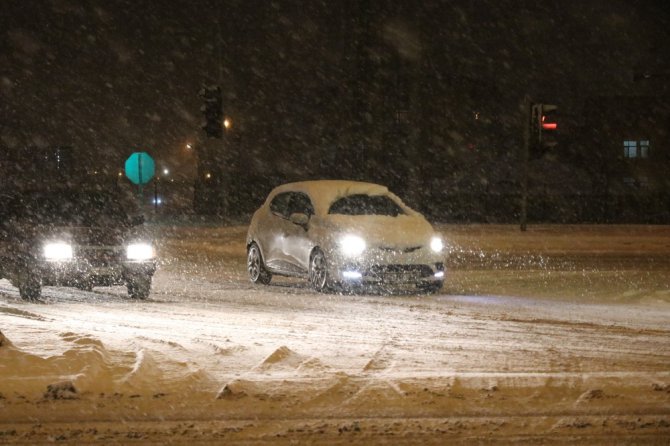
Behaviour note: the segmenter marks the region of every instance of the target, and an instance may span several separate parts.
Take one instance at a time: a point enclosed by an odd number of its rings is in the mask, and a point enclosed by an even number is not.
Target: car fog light
[[[443,278],[444,276],[444,271],[439,271],[434,274],[435,279],[436,278]]]
[[[359,255],[363,253],[366,248],[366,242],[361,237],[353,235],[346,235],[340,239],[340,247],[342,252],[345,256],[354,257]]]
[[[127,250],[127,256],[128,260],[139,261],[148,260],[154,257],[154,252],[153,248],[150,244],[144,243],[137,243],[128,245]]]
[[[439,253],[442,252],[444,246],[443,243],[442,239],[441,239],[437,237],[434,237],[431,239],[430,246],[433,252]]]
[[[44,245],[43,250],[44,257],[48,261],[65,261],[73,259],[73,250],[71,245],[67,243],[63,242],[52,242]]]

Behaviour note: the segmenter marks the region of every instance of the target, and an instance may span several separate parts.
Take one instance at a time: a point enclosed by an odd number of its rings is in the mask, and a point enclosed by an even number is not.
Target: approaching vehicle
[[[348,181],[323,180],[293,183],[279,186],[271,192],[263,205],[253,215],[247,235],[247,268],[252,282],[268,284],[273,275],[306,277],[314,290],[321,291],[337,286],[352,287],[364,285],[414,286],[425,291],[436,291],[442,287],[445,273],[442,251],[443,242],[423,216],[407,206],[384,186],[368,183]]]
[[[152,277],[156,268],[153,246],[141,231],[143,219],[128,212],[133,207],[131,202],[124,201],[118,194],[99,190],[65,190],[22,192],[6,201],[0,212],[0,277],[9,279],[14,286],[18,287],[21,297],[26,300],[34,300],[40,298],[42,286],[71,286],[90,291],[94,286],[126,285],[130,296],[137,299],[146,299],[150,292]]]

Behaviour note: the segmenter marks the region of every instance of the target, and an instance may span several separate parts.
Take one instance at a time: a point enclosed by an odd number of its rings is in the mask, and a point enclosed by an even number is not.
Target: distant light
[[[435,279],[436,278],[443,278],[444,276],[444,271],[439,271],[434,274]]]
[[[152,204],[156,205],[160,205],[164,203],[160,197],[157,198],[155,198],[152,200]]]
[[[186,145],[186,149],[190,149],[189,150],[193,148],[192,144],[191,143],[187,143]]]
[[[123,172],[118,172],[118,176],[121,177],[123,176]]]
[[[163,174],[166,175],[170,174],[169,173],[169,169],[168,168],[164,168],[163,170]]]
[[[205,178],[210,179],[212,177],[211,173],[207,173],[205,176]]]
[[[224,127],[227,129],[228,129],[232,126],[232,122],[229,118],[225,118],[223,122]]]

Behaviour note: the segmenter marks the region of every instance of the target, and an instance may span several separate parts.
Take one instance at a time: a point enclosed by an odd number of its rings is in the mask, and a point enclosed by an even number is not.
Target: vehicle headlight
[[[431,250],[437,253],[438,253],[442,252],[444,245],[442,239],[438,237],[433,237],[431,240],[430,244]]]
[[[48,261],[65,261],[73,259],[73,250],[71,244],[64,242],[50,242],[43,245],[43,250],[44,258]]]
[[[366,248],[366,243],[364,239],[358,236],[352,235],[346,235],[341,238],[339,242],[341,251],[345,256],[354,257],[360,255]]]
[[[135,243],[127,246],[127,260],[140,261],[152,259],[154,256],[154,251],[152,245],[145,243]]]

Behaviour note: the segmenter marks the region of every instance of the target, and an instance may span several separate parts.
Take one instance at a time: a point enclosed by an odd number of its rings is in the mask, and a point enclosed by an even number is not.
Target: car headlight
[[[437,253],[438,253],[442,252],[444,245],[442,239],[438,237],[433,237],[431,240],[430,244],[431,250]]]
[[[48,261],[65,261],[73,259],[73,251],[72,247],[69,243],[63,242],[48,242],[43,247],[43,252],[44,258]]]
[[[360,255],[366,248],[366,243],[364,239],[358,236],[352,235],[347,235],[342,237],[339,241],[341,252],[346,256],[350,257],[354,257]]]
[[[145,243],[135,243],[127,246],[127,260],[140,261],[152,259],[154,256],[154,251],[152,245]]]

